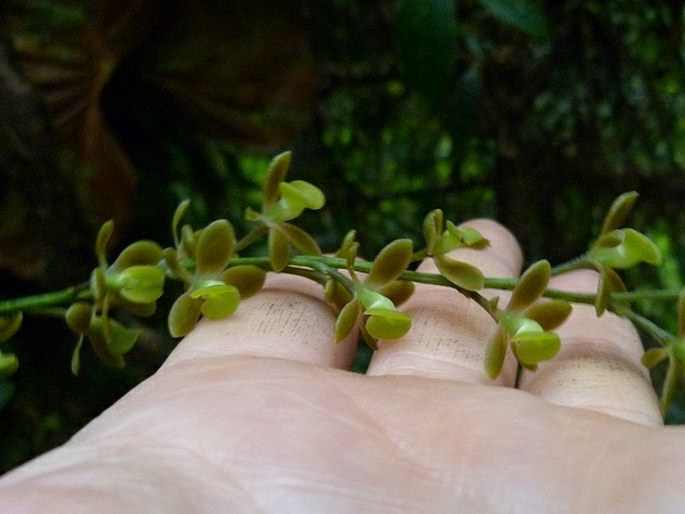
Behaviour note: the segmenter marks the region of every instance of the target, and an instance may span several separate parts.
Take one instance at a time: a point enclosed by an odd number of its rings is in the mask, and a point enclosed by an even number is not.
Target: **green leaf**
[[[6,341],[11,337],[18,331],[21,326],[23,318],[23,312],[16,312],[8,315],[0,316],[0,342]]]
[[[412,259],[413,249],[413,242],[409,239],[399,239],[390,243],[383,248],[376,257],[364,282],[373,289],[377,289],[386,285],[396,280],[406,269]]]
[[[128,246],[120,253],[118,257],[109,269],[119,271],[135,265],[155,265],[163,259],[163,250],[158,244],[152,241],[143,240],[135,242]]]
[[[223,271],[226,267],[233,254],[236,242],[235,233],[231,224],[227,220],[223,219],[212,222],[200,232],[197,242],[196,253],[197,272],[201,274],[217,274]]]
[[[549,39],[550,35],[548,25],[544,13],[537,3],[530,0],[478,0],[481,5],[495,17],[504,22],[531,36],[545,40]]]
[[[498,330],[492,340],[488,344],[486,348],[484,361],[486,373],[490,379],[494,380],[500,375],[504,362],[508,345],[508,344],[505,334],[500,330]]]
[[[400,51],[400,60],[408,82],[435,110],[439,107],[445,98],[455,65],[457,27],[454,0],[401,0],[398,8],[396,20],[397,34]]]
[[[654,347],[656,348],[651,348],[644,353],[641,359],[642,364],[647,368],[651,369],[667,358],[668,358],[669,354],[669,350],[667,348],[659,347]]]
[[[553,358],[560,351],[561,344],[559,336],[553,332],[545,331],[547,332],[525,332],[512,337],[511,342],[513,351],[521,365],[528,367],[532,367],[543,361]]]
[[[290,243],[287,236],[280,226],[275,225],[270,228],[268,238],[268,251],[270,263],[273,271],[280,272],[287,266],[290,258]]]
[[[239,265],[230,267],[220,275],[220,280],[237,288],[242,298],[247,298],[257,293],[263,286],[266,276],[266,270],[252,265]]]
[[[187,335],[195,326],[201,314],[201,310],[202,300],[198,298],[192,298],[189,292],[185,292],[176,299],[170,310],[168,317],[168,325],[169,331],[172,337],[181,337]]]
[[[405,335],[411,327],[411,320],[408,314],[396,310],[379,307],[365,310],[363,315],[368,316],[365,326],[369,334],[376,339],[396,339]]]
[[[336,342],[340,342],[348,336],[354,328],[361,313],[361,308],[358,301],[352,300],[342,308],[336,320],[335,327],[335,338]]]
[[[222,319],[232,314],[238,306],[240,301],[240,294],[237,288],[230,285],[217,281],[192,291],[190,297],[196,299],[201,297],[203,301],[200,308],[201,313],[206,317],[213,320]]]
[[[661,254],[657,246],[645,235],[631,228],[612,230],[600,238],[589,251],[590,258],[600,263],[616,269],[625,269],[630,268],[641,262],[656,265],[661,264]]]
[[[283,231],[292,244],[298,251],[300,254],[307,255],[321,255],[321,251],[317,243],[312,236],[302,229],[289,223],[280,223],[279,226]]]
[[[552,330],[558,327],[566,320],[572,311],[571,304],[564,300],[556,300],[537,303],[526,309],[524,313],[525,317],[533,320],[539,324],[543,330]]]
[[[444,219],[443,211],[439,209],[435,209],[427,214],[423,222],[423,233],[426,244],[426,251],[429,256],[433,256],[433,250],[437,241],[442,236]]]
[[[601,236],[621,227],[630,213],[639,195],[634,191],[630,192],[624,193],[614,200],[604,220],[600,234]]]
[[[509,312],[516,312],[521,311],[529,306],[543,294],[551,276],[551,267],[548,261],[542,260],[533,264],[523,273],[513,291],[508,305],[505,309]]]
[[[13,354],[9,354],[0,352],[0,378],[7,377],[15,373],[18,368],[19,364],[18,358]]]
[[[147,265],[134,265],[123,270],[123,271],[106,277],[107,283],[110,287],[114,286],[120,295],[125,299],[133,303],[148,304],[154,302],[162,296],[164,289],[165,275],[157,266]]]
[[[264,206],[267,207],[275,204],[279,197],[279,185],[284,181],[291,163],[292,154],[289,150],[274,157],[269,166],[267,173],[267,178],[264,187]]]
[[[434,261],[440,272],[447,280],[460,287],[472,291],[477,291],[483,287],[484,277],[481,271],[473,265],[463,262],[454,260],[444,256],[435,256]]]

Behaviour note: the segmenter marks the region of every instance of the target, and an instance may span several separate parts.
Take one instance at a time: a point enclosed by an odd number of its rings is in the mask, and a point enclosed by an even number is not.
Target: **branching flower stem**
[[[73,286],[62,290],[12,299],[0,300],[0,315],[9,314],[20,311],[29,312],[39,309],[59,305],[68,304],[82,300],[91,300],[93,296],[88,283],[84,283],[77,286]]]

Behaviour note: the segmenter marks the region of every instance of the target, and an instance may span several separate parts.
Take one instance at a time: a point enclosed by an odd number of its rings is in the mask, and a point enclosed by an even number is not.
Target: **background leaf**
[[[549,38],[549,30],[544,13],[537,3],[532,0],[478,0],[483,7],[494,16],[499,19],[532,36],[543,39]]]
[[[398,40],[400,47],[400,55],[407,81],[436,109],[444,99],[454,68],[457,25],[453,0],[402,0],[399,5],[396,19]]]

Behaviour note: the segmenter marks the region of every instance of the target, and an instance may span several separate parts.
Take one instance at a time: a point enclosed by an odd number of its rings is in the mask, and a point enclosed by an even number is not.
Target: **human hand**
[[[609,314],[596,319],[591,308],[576,306],[571,318],[558,330],[563,340],[560,354],[533,373],[525,372],[514,390],[516,362],[508,360],[498,381],[489,381],[483,370],[483,351],[496,325],[482,309],[453,290],[422,285],[402,309],[411,313],[414,326],[403,339],[383,345],[375,354],[366,376],[347,372],[354,352],[354,341],[332,344],[334,315],[322,301],[320,287],[296,276],[272,275],[262,293],[243,301],[235,315],[219,322],[204,321],[182,341],[160,370],[88,425],[67,444],[7,474],[0,482],[0,504],[3,512],[475,512],[682,512],[685,502],[679,493],[684,473],[685,431],[662,427],[656,398],[640,360],[639,336],[628,322]],[[459,258],[477,264],[489,276],[514,276],[520,272],[522,257],[514,238],[500,225],[480,220],[467,224],[479,229],[492,243],[487,251],[457,250]],[[587,271],[556,278],[553,285],[581,291],[594,289],[596,277]]]

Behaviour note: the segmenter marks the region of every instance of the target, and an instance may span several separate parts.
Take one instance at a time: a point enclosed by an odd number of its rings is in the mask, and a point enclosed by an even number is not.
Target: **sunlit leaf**
[[[247,298],[257,293],[263,286],[266,276],[266,270],[252,265],[239,265],[230,267],[219,276],[220,280],[237,288],[242,298]]]
[[[551,267],[548,261],[542,260],[530,266],[522,275],[517,284],[512,292],[511,298],[506,309],[512,312],[521,311],[530,305],[542,295],[548,283],[551,276]]]
[[[335,336],[336,342],[340,342],[348,336],[355,327],[358,319],[361,313],[361,308],[359,304],[355,299],[346,304],[341,310],[336,320],[335,327]]]
[[[225,219],[213,221],[200,232],[197,242],[196,252],[197,272],[201,274],[216,274],[224,270],[233,254],[236,242],[235,233],[231,224]]]
[[[621,227],[630,213],[639,195],[634,191],[630,192],[624,193],[614,200],[604,220],[600,234],[601,236]]]
[[[405,271],[411,260],[413,252],[413,242],[409,239],[397,239],[384,247],[376,257],[364,282],[371,288],[380,288],[394,281]]]
[[[442,256],[443,257],[434,257],[434,261],[440,272],[445,278],[454,284],[467,290],[476,291],[482,288],[484,283],[484,277],[481,271],[473,265]]]
[[[168,325],[169,331],[172,337],[181,337],[187,335],[195,326],[201,314],[202,299],[191,297],[190,293],[186,292],[177,298],[170,310],[168,317]]]

